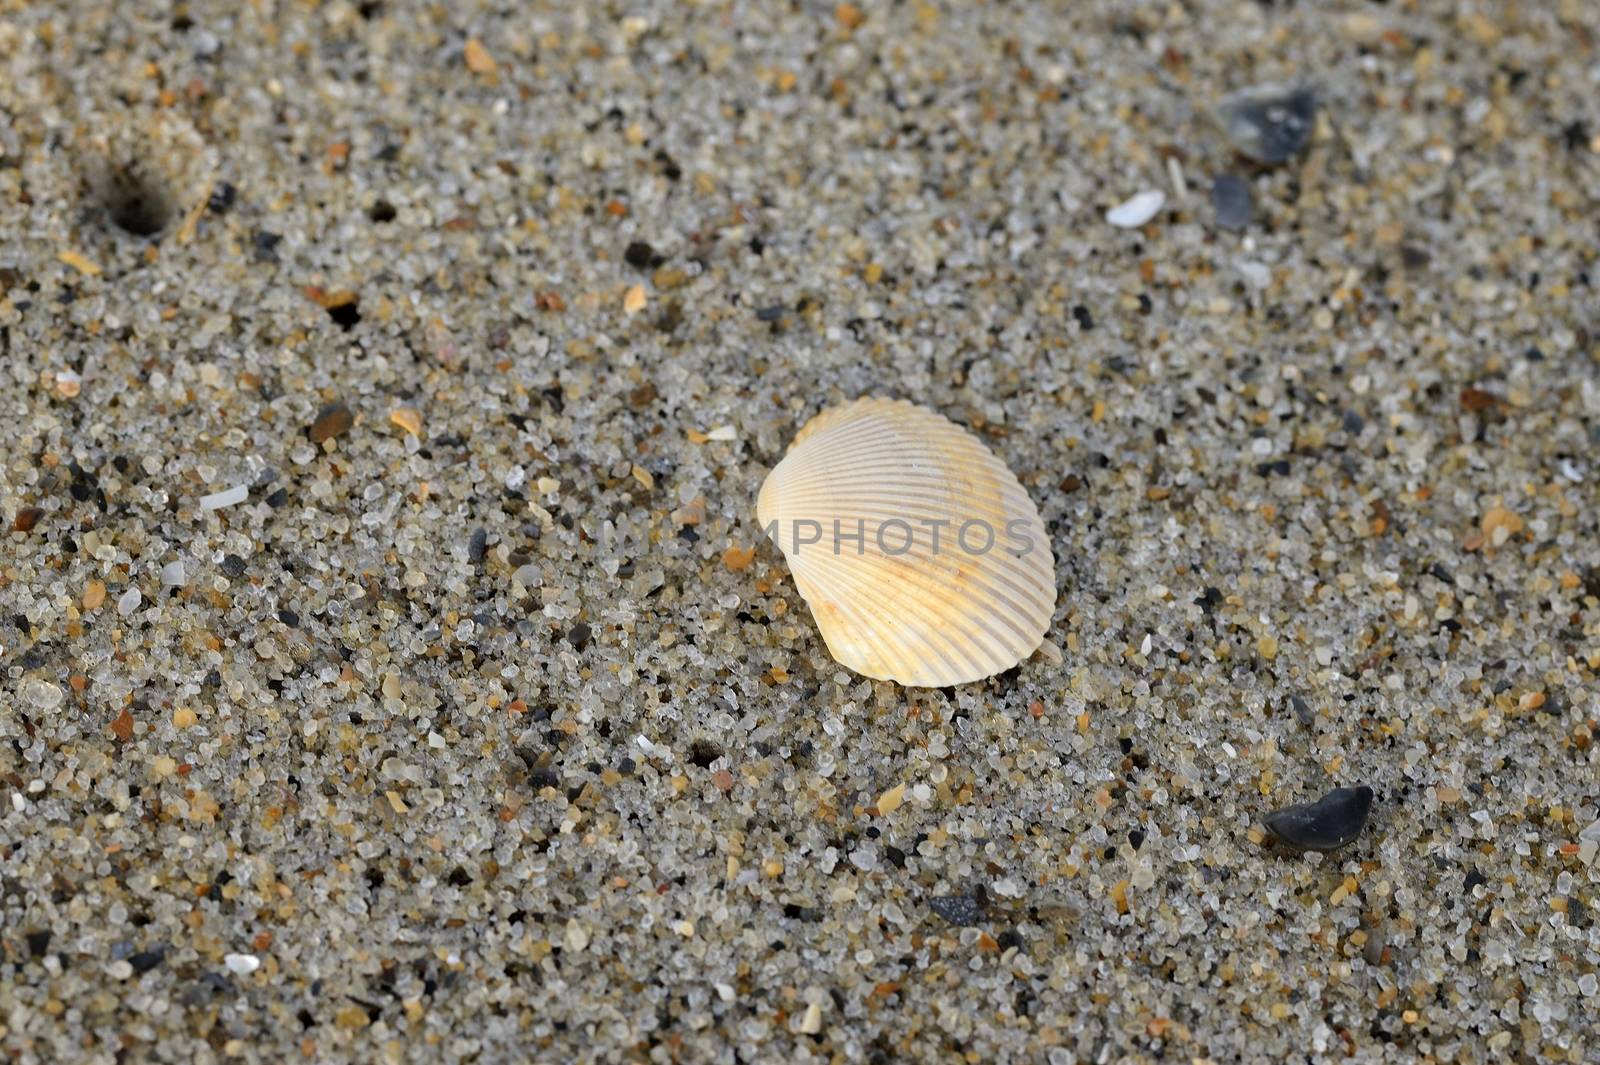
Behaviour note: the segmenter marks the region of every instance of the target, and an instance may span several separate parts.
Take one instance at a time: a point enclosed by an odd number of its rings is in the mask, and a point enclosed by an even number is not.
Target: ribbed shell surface
[[[819,414],[806,425],[762,486],[757,509],[762,528],[775,539],[834,659],[860,674],[913,686],[937,687],[972,682],[1010,668],[1037,650],[1049,625],[1055,606],[1054,557],[1037,509],[1011,471],[970,433],[934,412],[905,401],[863,398]]]

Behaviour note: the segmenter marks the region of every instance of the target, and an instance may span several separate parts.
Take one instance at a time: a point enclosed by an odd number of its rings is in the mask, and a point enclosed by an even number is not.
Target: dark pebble
[[[224,181],[217,186],[208,199],[207,208],[211,213],[220,215],[225,213],[232,208],[236,200],[237,192],[236,187],[228,182]]]
[[[52,932],[47,929],[27,932],[25,937],[31,956],[38,957],[44,955],[48,950],[52,937]]]
[[[765,322],[772,322],[780,320],[784,316],[785,308],[781,305],[772,305],[755,310],[755,315],[758,321]]]
[[[580,622],[572,627],[568,634],[568,641],[576,650],[581,651],[586,647],[591,635],[591,626],[587,623]]]
[[[487,538],[487,531],[480,526],[472,532],[469,539],[468,549],[469,561],[475,564],[483,562],[486,556]]]
[[[159,966],[163,963],[165,955],[165,947],[159,947],[154,949],[134,954],[128,960],[136,974],[143,974]]]
[[[1314,802],[1287,807],[1269,814],[1265,820],[1266,828],[1280,841],[1300,848],[1323,851],[1335,849],[1352,842],[1368,821],[1374,797],[1373,789],[1366,786],[1335,788]]]
[[[641,270],[648,269],[660,264],[662,260],[656,254],[653,248],[649,243],[641,241],[634,241],[627,245],[624,255],[625,260],[629,265]]]
[[[278,258],[276,250],[282,239],[280,235],[267,231],[258,231],[254,237],[254,250],[257,261],[270,262],[276,262]]]
[[[1238,151],[1249,159],[1268,166],[1281,164],[1305,149],[1313,132],[1316,107],[1315,93],[1305,88],[1285,89],[1273,86],[1257,86],[1232,94],[1223,101],[1219,109],[1229,140]]]
[[[1317,715],[1316,710],[1303,698],[1298,695],[1292,695],[1289,700],[1291,709],[1298,722],[1307,727],[1315,726]]]
[[[243,575],[247,567],[245,560],[240,555],[230,553],[225,555],[220,564],[220,568],[229,579],[236,579]]]
[[[966,895],[932,897],[927,901],[931,910],[950,924],[960,926],[972,926],[980,923],[982,919],[982,908],[974,897]]]
[[[1250,186],[1246,181],[1232,174],[1224,174],[1216,177],[1213,182],[1212,201],[1216,214],[1216,222],[1219,227],[1230,230],[1241,230],[1249,226],[1253,219],[1254,212]]]

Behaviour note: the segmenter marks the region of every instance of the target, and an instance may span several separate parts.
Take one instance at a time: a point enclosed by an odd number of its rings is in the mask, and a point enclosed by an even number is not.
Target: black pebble
[[[1220,113],[1230,141],[1241,154],[1256,162],[1270,166],[1281,164],[1305,149],[1313,131],[1317,103],[1315,94],[1307,88],[1283,89],[1266,85],[1237,92],[1222,102]]]
[[[48,950],[52,937],[52,932],[47,929],[27,932],[25,937],[31,956],[38,957],[44,955]]]
[[[128,959],[131,966],[136,974],[143,974],[161,965],[164,960],[166,947],[157,947],[157,948],[135,954]]]
[[[625,260],[629,265],[641,270],[648,269],[660,264],[663,260],[658,257],[650,244],[642,241],[634,241],[627,245],[624,255]]]
[[[927,901],[931,910],[950,924],[960,926],[974,926],[982,921],[982,910],[976,899],[969,895],[932,897]]]
[[[1230,230],[1241,230],[1249,226],[1253,219],[1254,211],[1250,186],[1246,181],[1232,174],[1222,174],[1214,179],[1212,190],[1212,201],[1216,214],[1216,222],[1219,227]]]
[[[207,208],[211,213],[221,215],[230,210],[236,201],[237,193],[236,187],[228,182],[224,181],[217,186],[208,199]]]
[[[572,627],[568,634],[568,641],[576,650],[581,651],[585,648],[590,638],[592,630],[589,624],[581,622]]]
[[[470,534],[468,549],[469,561],[475,564],[483,562],[486,556],[487,534],[485,528],[479,527]]]
[[[256,260],[264,262],[276,262],[278,258],[276,248],[283,238],[279,235],[268,231],[258,231],[254,237],[254,250]]]
[[[1346,845],[1357,837],[1368,820],[1374,797],[1373,789],[1366,786],[1335,788],[1314,802],[1287,807],[1269,814],[1265,820],[1266,827],[1276,838],[1290,845],[1306,849],[1326,851]]]

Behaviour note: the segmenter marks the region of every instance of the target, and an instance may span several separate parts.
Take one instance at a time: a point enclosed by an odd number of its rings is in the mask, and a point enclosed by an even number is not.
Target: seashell
[[[865,398],[820,413],[806,424],[762,486],[756,511],[763,530],[777,543],[834,659],[860,674],[913,686],[941,687],[975,681],[1010,668],[1038,649],[1055,610],[1054,557],[1038,511],[1013,474],[974,436],[935,412],[905,401]]]

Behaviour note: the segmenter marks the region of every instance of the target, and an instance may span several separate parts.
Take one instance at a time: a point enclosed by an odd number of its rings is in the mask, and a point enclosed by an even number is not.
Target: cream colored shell
[[[834,658],[859,674],[913,686],[937,687],[972,682],[1010,668],[1038,649],[1055,610],[1054,555],[1037,509],[1013,474],[979,440],[941,415],[908,402],[865,397],[819,414],[803,427],[761,488],[757,510],[762,529],[776,540]]]

